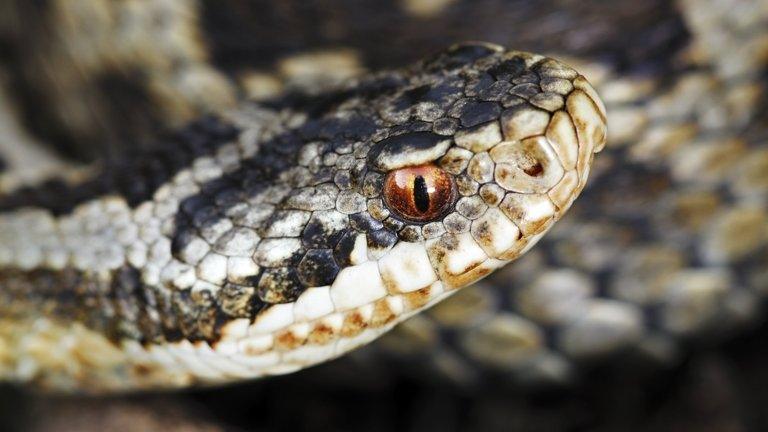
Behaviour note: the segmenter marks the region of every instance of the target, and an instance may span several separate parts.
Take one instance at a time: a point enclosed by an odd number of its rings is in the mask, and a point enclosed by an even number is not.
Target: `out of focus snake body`
[[[768,166],[764,107],[767,11],[758,1],[731,10],[715,1],[689,1],[663,7],[618,5],[598,16],[594,5],[543,4],[512,13],[521,2],[488,2],[470,8],[461,1],[424,9],[424,2],[400,2],[389,22],[414,35],[414,50],[434,51],[456,39],[483,39],[563,57],[594,84],[606,107],[579,74],[546,59],[483,45],[465,46],[406,68],[340,84],[370,67],[398,66],[412,59],[398,46],[367,51],[360,34],[385,33],[344,18],[301,9],[274,10],[274,22],[298,25],[314,12],[329,28],[304,26],[343,47],[284,57],[275,64],[264,61],[267,42],[243,36],[269,30],[254,18],[266,5],[229,5],[215,11],[207,4],[54,5],[42,11],[16,5],[8,15],[31,19],[51,33],[30,37],[32,27],[7,27],[10,42],[29,41],[39,55],[6,61],[7,119],[6,142],[59,142],[55,157],[48,149],[7,152],[2,204],[0,371],[7,378],[58,388],[107,389],[181,386],[287,372],[341,354],[518,255],[560,217],[584,185],[586,189],[567,216],[519,261],[412,319],[355,357],[379,366],[427,370],[459,382],[489,373],[526,381],[568,381],[584,362],[625,354],[669,362],[688,345],[729,334],[759,319],[766,275]],[[433,162],[455,179],[456,195],[438,225],[389,216],[388,202],[380,196],[386,172]],[[149,143],[159,127],[178,125],[212,111],[158,148]],[[456,23],[463,10],[466,27],[445,25],[445,37],[416,31],[419,22]],[[107,168],[95,183],[90,162],[75,166],[60,155],[87,160],[106,154]],[[609,147],[596,159],[590,183],[585,183],[592,152],[602,148],[601,125],[607,116]],[[577,151],[551,146],[570,129]],[[275,41],[273,50],[295,51],[291,34]],[[520,243],[499,241],[516,228]],[[268,102],[235,104],[246,95]],[[523,142],[523,154],[503,143]],[[64,182],[43,183],[54,172]],[[634,36],[622,42],[621,28]]]

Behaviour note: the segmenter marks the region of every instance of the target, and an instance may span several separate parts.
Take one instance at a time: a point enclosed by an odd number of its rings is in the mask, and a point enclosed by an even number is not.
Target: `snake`
[[[10,137],[0,189],[0,378],[58,391],[102,392],[211,385],[292,372],[334,358],[374,340],[404,320],[402,326],[354,354],[459,380],[488,371],[517,379],[565,380],[584,361],[629,352],[665,362],[696,340],[728,334],[758,319],[765,277],[768,226],[763,85],[768,13],[759,1],[732,10],[717,0],[680,2],[681,13],[659,3],[633,9],[602,27],[589,20],[605,5],[540,4],[526,9],[521,1],[469,5],[459,0],[436,6],[414,1],[400,4],[414,22],[461,18],[461,39],[484,36],[499,43],[547,52],[546,56],[475,41],[438,49],[407,67],[408,55],[394,49],[371,60],[368,73],[348,51],[317,52],[278,61],[278,75],[263,73],[266,48],[259,40],[232,38],[259,33],[261,4],[217,6],[184,1],[174,5],[148,2],[56,4],[44,9],[14,3],[6,16],[32,20],[11,32],[11,45],[37,53],[8,60],[3,88],[18,105],[7,110],[21,120],[2,134]],[[381,25],[356,26],[345,20],[353,46],[382,41],[357,34],[388,36]],[[636,29],[638,52],[605,34]],[[517,24],[519,31],[498,36],[496,25],[478,31],[477,23]],[[203,49],[201,20],[216,30],[208,35],[213,54]],[[554,10],[586,23],[563,29]],[[347,6],[358,16],[373,16],[374,6]],[[292,50],[288,34],[271,49]],[[377,62],[403,64],[400,68],[377,69]],[[291,17],[301,19],[302,8],[293,4]],[[308,28],[319,10],[306,11]],[[176,129],[159,135],[154,124]]]

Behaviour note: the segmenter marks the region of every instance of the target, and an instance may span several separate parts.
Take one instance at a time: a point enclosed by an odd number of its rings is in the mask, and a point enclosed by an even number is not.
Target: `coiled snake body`
[[[373,339],[407,317],[483,277],[529,250],[568,208],[586,183],[593,155],[604,145],[606,115],[619,125],[610,137],[615,147],[596,166],[597,179],[570,216],[518,265],[497,272],[489,281],[503,289],[469,291],[410,322],[397,334],[370,349],[423,359],[420,366],[445,371],[475,367],[559,379],[569,374],[569,361],[630,349],[663,359],[671,354],[679,339],[704,334],[715,324],[737,325],[754,315],[765,280],[764,255],[767,239],[764,131],[759,125],[762,64],[755,52],[765,48],[763,13],[725,42],[753,47],[728,59],[711,55],[703,41],[679,62],[633,77],[630,62],[609,67],[583,63],[608,101],[608,111],[582,75],[557,61],[488,44],[460,44],[407,68],[377,73],[341,85],[309,80],[324,91],[298,91],[266,104],[248,102],[194,122],[160,144],[127,151],[95,168],[55,168],[58,182],[11,170],[4,177],[0,209],[0,377],[55,388],[94,391],[225,382],[292,371],[336,356]],[[150,55],[143,64],[153,97],[191,110],[228,102],[227,91],[213,91],[218,82],[193,50],[157,44],[177,56],[169,70]],[[110,51],[107,64],[136,56],[132,41]],[[710,16],[687,15],[691,29],[714,25]],[[184,13],[164,13],[181,19],[164,25],[189,26]],[[171,84],[161,88],[155,81],[175,74]],[[243,77],[246,89],[258,74]],[[206,99],[200,87],[219,97]],[[440,340],[440,330],[453,335]]]

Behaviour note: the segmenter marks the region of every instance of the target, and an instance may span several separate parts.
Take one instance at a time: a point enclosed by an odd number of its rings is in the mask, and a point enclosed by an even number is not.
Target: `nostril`
[[[532,177],[537,177],[541,176],[544,170],[543,166],[540,162],[536,162],[535,164],[529,167],[524,168],[523,171],[528,175]]]
[[[503,142],[491,149],[489,155],[495,164],[494,171],[494,177],[498,185],[509,191],[524,193],[546,193],[560,181],[565,171],[555,152],[545,137],[537,136],[517,141]]]

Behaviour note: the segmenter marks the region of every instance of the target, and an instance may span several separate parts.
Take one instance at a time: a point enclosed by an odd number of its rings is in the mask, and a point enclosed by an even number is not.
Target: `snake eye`
[[[449,209],[455,198],[455,188],[452,176],[434,165],[423,165],[403,168],[392,171],[387,175],[384,186],[384,196],[387,206],[399,216],[405,219],[418,222],[427,222],[433,220],[442,215]]]

